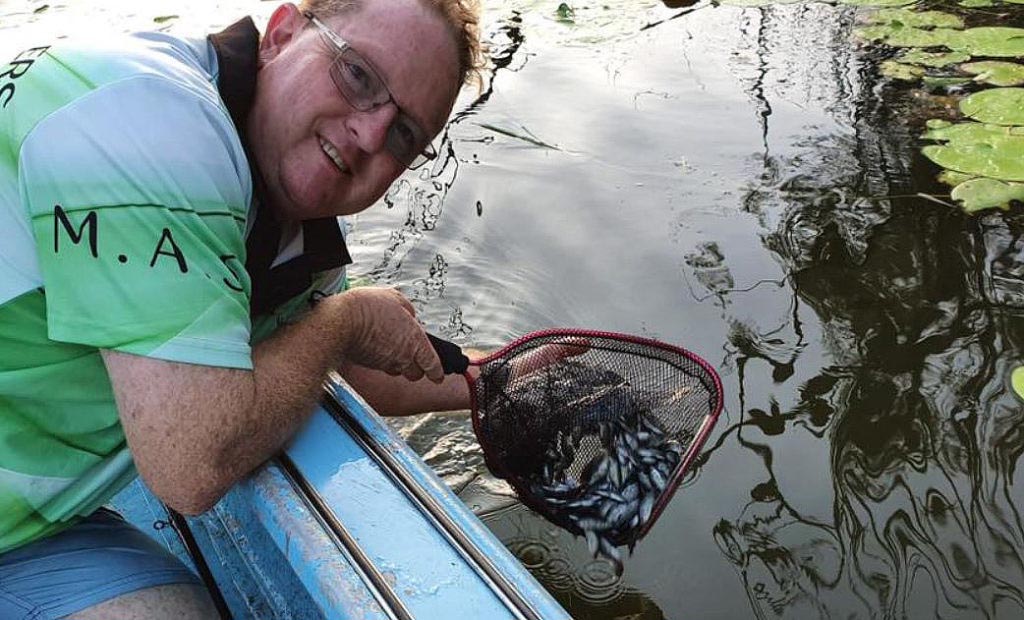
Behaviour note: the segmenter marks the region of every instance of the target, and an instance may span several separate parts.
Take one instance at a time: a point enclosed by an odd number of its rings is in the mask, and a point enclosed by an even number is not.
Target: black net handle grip
[[[469,358],[465,355],[457,344],[447,341],[428,333],[427,336],[436,353],[438,354],[445,374],[462,374],[466,372],[470,363]]]

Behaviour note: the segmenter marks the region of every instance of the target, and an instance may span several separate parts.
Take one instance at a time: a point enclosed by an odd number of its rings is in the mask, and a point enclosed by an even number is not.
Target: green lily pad
[[[720,4],[745,8],[751,8],[790,4],[794,4],[803,0],[721,0]]]
[[[948,127],[929,130],[923,137],[940,141],[945,144],[926,146],[921,150],[926,157],[942,167],[965,174],[1007,181],[1024,181],[1024,128],[1016,127],[1011,128],[975,123],[963,123]]]
[[[1011,376],[1011,381],[1013,389],[1020,398],[1024,399],[1024,365],[1014,370]]]
[[[975,178],[960,184],[952,190],[951,197],[962,205],[967,214],[991,208],[997,208],[1008,210],[1011,201],[1024,202],[1024,183],[1012,183],[986,178]]]
[[[906,64],[891,60],[881,62],[880,71],[882,75],[895,79],[907,81],[916,81],[924,75],[925,68],[919,66]]]
[[[937,52],[927,52],[922,50],[912,49],[903,53],[898,59],[901,63],[913,64],[930,67],[940,68],[957,63],[963,63],[970,60],[970,55],[960,52],[951,52],[947,53]]]
[[[873,41],[882,41],[894,47],[943,47],[956,52],[966,53],[971,56],[1014,57],[1024,56],[1024,29],[1007,27],[979,27],[962,30],[947,28],[924,29],[905,25],[897,22],[868,26],[855,31],[858,36]]]
[[[924,76],[922,79],[923,84],[931,90],[937,90],[971,83],[973,81],[969,78],[953,77],[940,77]]]
[[[916,11],[904,8],[891,8],[877,11],[867,17],[867,22],[873,24],[890,25],[924,29],[941,28],[962,29],[964,25],[963,20],[956,15],[939,11]]]
[[[972,175],[958,172],[951,170],[943,170],[938,176],[939,181],[949,186],[954,187],[971,180],[978,178]]]
[[[1008,27],[978,27],[960,31],[950,37],[944,45],[952,50],[964,52],[974,56],[1011,57],[1024,56],[1024,29]]]
[[[856,35],[868,40],[884,42],[894,47],[926,48],[931,47],[950,47],[949,43],[955,36],[961,34],[959,30],[939,29],[927,30],[918,28],[908,27],[898,24],[886,24],[860,28],[854,31]]]
[[[930,129],[921,137],[928,140],[963,143],[976,143],[1008,136],[1024,137],[1024,127],[1009,127],[993,124],[966,122],[954,124],[944,120],[934,119],[927,121],[926,126]]]
[[[911,5],[916,3],[918,0],[839,0],[843,4],[854,6],[877,7],[902,7]]]
[[[996,4],[994,0],[961,0],[958,4],[963,7],[968,8],[984,8],[993,6]]]
[[[960,68],[966,72],[976,76],[975,81],[982,82],[1002,87],[1024,85],[1024,65],[1010,62],[998,61],[982,61],[962,64]]]
[[[1024,88],[993,88],[976,93],[960,101],[960,109],[963,114],[974,120],[990,124],[1024,126]]]

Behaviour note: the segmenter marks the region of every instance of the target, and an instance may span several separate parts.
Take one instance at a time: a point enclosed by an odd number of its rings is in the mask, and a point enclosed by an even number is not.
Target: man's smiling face
[[[257,165],[264,176],[272,205],[282,219],[298,220],[356,213],[373,204],[405,168],[386,147],[387,130],[401,110],[433,137],[444,127],[459,89],[456,43],[443,19],[417,0],[372,0],[360,8],[321,20],[343,39],[379,73],[394,100],[366,112],[355,109],[338,90],[329,72],[336,53],[293,4],[282,5],[273,15],[260,46],[260,63],[253,106],[246,129]]]

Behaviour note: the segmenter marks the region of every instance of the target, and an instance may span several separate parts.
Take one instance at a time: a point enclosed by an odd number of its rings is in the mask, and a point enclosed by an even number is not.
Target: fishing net
[[[586,538],[593,552],[618,557],[613,546],[632,545],[648,531],[681,480],[711,428],[721,408],[721,386],[716,373],[701,359],[682,349],[654,341],[601,332],[544,332],[516,341],[498,353],[479,362],[481,376],[473,383],[474,427],[490,471],[509,482],[523,502],[555,524]],[[559,352],[550,363],[537,363],[537,354]]]

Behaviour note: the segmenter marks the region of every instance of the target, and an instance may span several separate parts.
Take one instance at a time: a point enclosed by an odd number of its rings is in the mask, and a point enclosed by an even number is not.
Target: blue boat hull
[[[225,614],[236,618],[445,619],[461,616],[474,619],[569,620],[569,616],[478,519],[396,434],[340,378],[329,383],[322,406],[283,452],[229,492],[211,511],[188,520],[169,513],[138,480],[113,500],[115,508],[170,549],[207,580]]]

